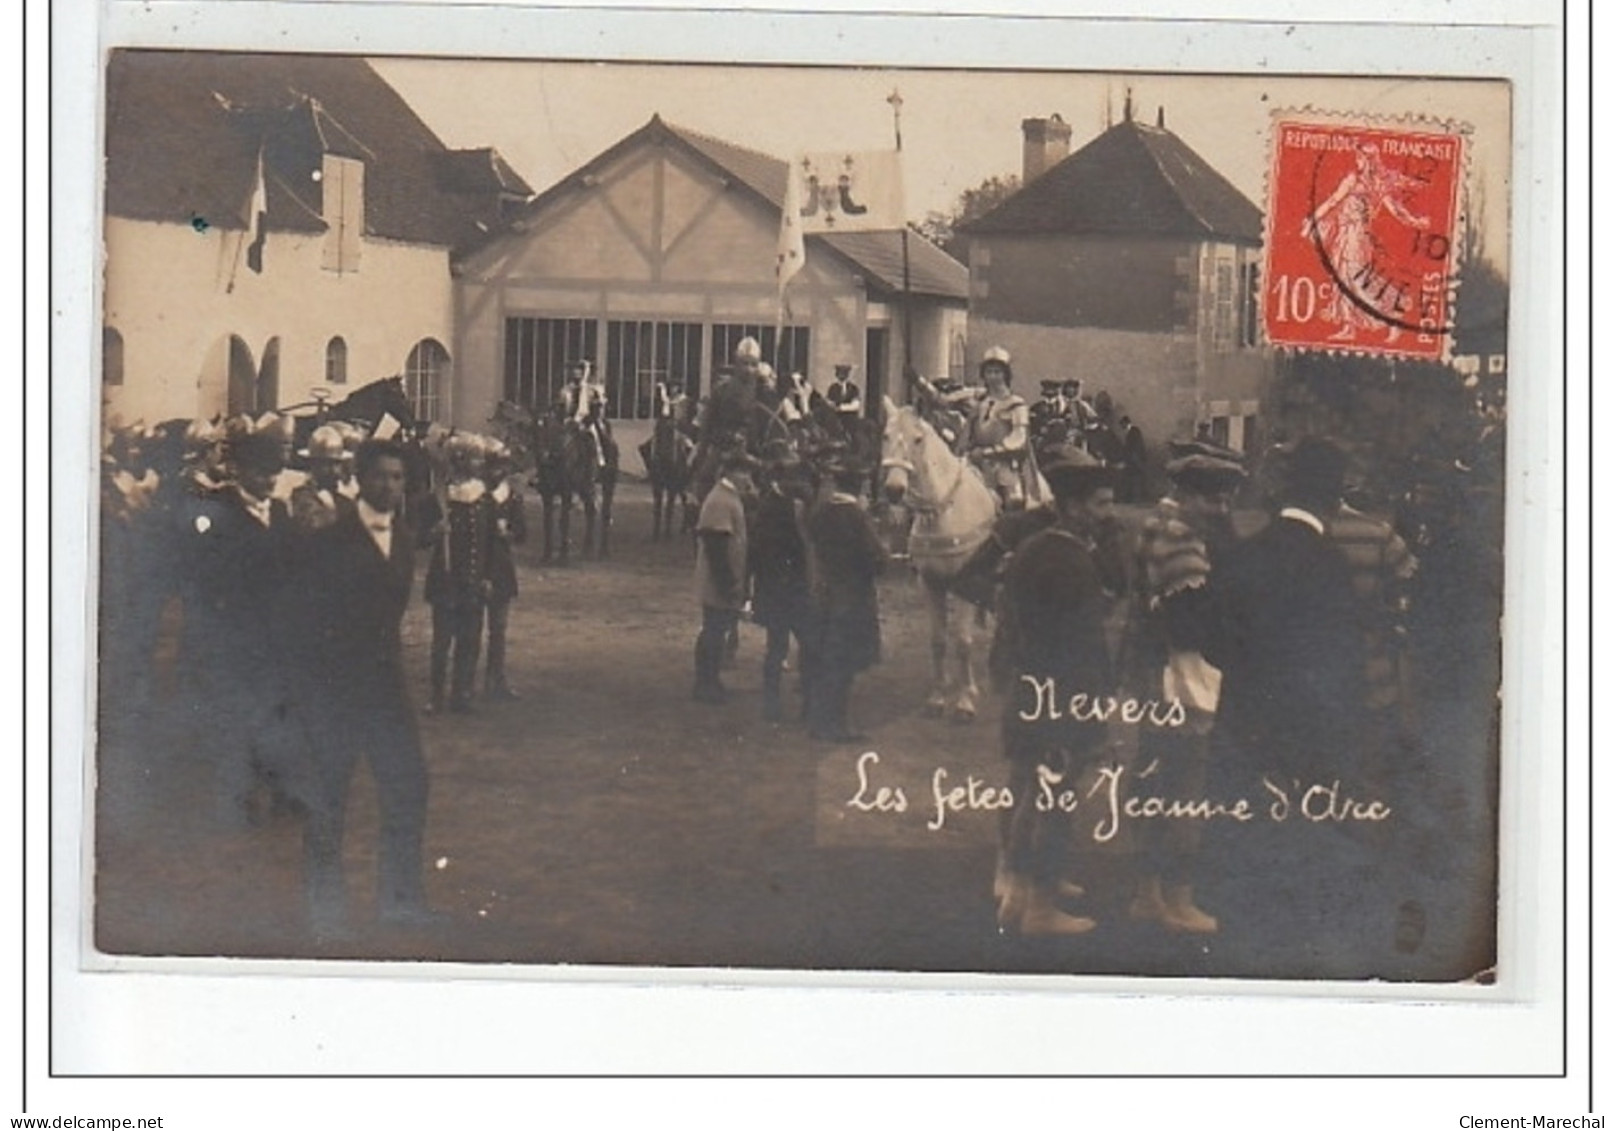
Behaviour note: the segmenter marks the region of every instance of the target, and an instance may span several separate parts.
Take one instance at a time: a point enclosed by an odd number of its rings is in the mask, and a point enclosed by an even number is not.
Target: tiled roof
[[[365,224],[368,235],[456,248],[472,236],[474,225],[466,200],[444,181],[442,163],[449,151],[408,105],[362,58],[344,56],[243,54],[182,51],[115,50],[108,66],[106,205],[109,216],[186,224],[200,217],[212,226],[233,230],[245,225],[260,151],[264,154],[268,230],[322,232],[320,187],[315,177],[324,154],[356,158],[365,162]]]
[[[1262,234],[1261,210],[1176,135],[1164,128],[1127,120],[1110,128],[986,214],[961,228],[965,234],[1059,235],[1066,234],[1140,235],[1225,239],[1259,244]]]
[[[784,205],[789,167],[785,160],[664,121],[658,115],[538,197],[529,208],[528,215],[536,214],[558,195],[585,183],[590,174],[640,143],[669,140],[686,148],[747,189],[776,212]],[[891,230],[810,235],[805,238],[823,244],[850,263],[877,292],[902,293],[902,231]],[[916,232],[909,237],[910,291],[916,294],[963,301],[968,299],[968,269]]]

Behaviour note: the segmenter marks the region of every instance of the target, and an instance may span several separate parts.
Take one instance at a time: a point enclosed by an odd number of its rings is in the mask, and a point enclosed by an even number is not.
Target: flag
[[[243,218],[246,225],[247,252],[246,257],[248,267],[256,273],[263,273],[263,253],[266,234],[264,227],[267,211],[267,198],[264,169],[263,148],[260,144],[257,158],[252,192]]]
[[[805,263],[805,249],[801,218],[801,194],[800,167],[793,165],[787,179],[786,197],[781,212],[781,220],[776,251],[776,273],[778,293],[778,303],[782,318],[787,311],[786,289],[790,281]]]
[[[804,233],[829,233],[841,231],[901,230],[905,225],[903,188],[899,150],[860,151],[835,151],[802,155],[793,163],[792,182],[798,184],[801,228]]]

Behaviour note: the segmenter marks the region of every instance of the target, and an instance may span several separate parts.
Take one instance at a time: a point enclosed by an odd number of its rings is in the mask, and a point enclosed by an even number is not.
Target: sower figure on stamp
[[[1216,564],[1235,539],[1229,513],[1232,494],[1244,480],[1243,468],[1232,455],[1207,451],[1182,455],[1166,465],[1172,488],[1142,525],[1136,575],[1134,638],[1140,697],[1161,702],[1179,700],[1186,712],[1182,728],[1145,728],[1139,735],[1141,761],[1156,791],[1171,798],[1205,797],[1210,733],[1220,691],[1221,673],[1205,659],[1206,640],[1214,629],[1209,586]],[[1218,921],[1195,905],[1193,894],[1200,829],[1191,821],[1143,822],[1137,834],[1142,866],[1139,887],[1128,911],[1133,918],[1155,922],[1173,932],[1214,933]]]
[[[487,649],[484,686],[485,697],[491,700],[512,700],[520,698],[509,685],[506,669],[507,637],[510,605],[519,592],[513,547],[524,543],[527,536],[524,501],[516,483],[514,463],[509,447],[495,440],[489,444],[485,465],[485,480],[493,507],[493,531],[489,546],[487,621]]]
[[[743,451],[728,452],[719,466],[719,478],[703,501],[697,525],[696,592],[702,608],[702,625],[694,646],[694,699],[702,703],[721,704],[728,698],[720,677],[728,635],[735,630],[744,604],[748,556],[748,539],[745,500],[753,492],[751,459]]]
[[[379,813],[378,912],[384,925],[431,926],[438,920],[426,906],[422,877],[422,854],[428,779],[402,655],[400,628],[413,581],[414,549],[410,531],[400,512],[405,489],[405,455],[395,442],[369,440],[357,449],[357,476],[361,489],[356,505],[310,537],[310,550],[298,578],[306,607],[306,632],[315,645],[303,670],[308,685],[302,696],[320,788],[305,827],[305,885],[311,924],[317,938],[341,937],[348,931],[348,907],[342,867],[342,845],[348,792],[357,761],[367,760],[375,781]]]
[[[870,477],[868,469],[855,462],[844,460],[831,463],[827,469],[834,486],[828,497],[809,514],[807,529],[812,563],[811,580],[815,609],[810,651],[812,658],[807,708],[809,735],[828,742],[858,742],[862,737],[851,729],[848,720],[850,690],[857,674],[880,661],[880,632],[876,581],[887,559],[885,547],[860,500]]]
[[[1062,899],[1079,897],[1083,891],[1065,877],[1072,816],[1056,807],[1040,807],[1039,798],[1048,790],[1074,789],[1095,768],[1105,748],[1106,726],[1101,720],[1075,717],[1062,706],[1079,693],[1091,698],[1112,695],[1115,686],[1105,630],[1109,602],[1096,557],[1096,533],[1112,518],[1115,500],[1109,472],[1084,452],[1067,448],[1044,471],[1055,500],[1057,523],[1027,540],[1008,563],[1001,606],[1003,650],[1013,681],[1005,697],[1002,730],[1014,808],[1002,814],[999,871],[995,884],[1000,931],[1028,935],[1084,934],[1096,925],[1094,918],[1067,913],[1059,904]]]
[[[424,595],[433,608],[431,659],[431,712],[442,713],[448,684],[447,708],[457,713],[470,713],[490,585],[489,570],[495,521],[495,505],[481,477],[484,462],[479,438],[459,433],[448,441],[449,478],[443,493],[428,496],[422,506],[423,544],[432,547]],[[452,685],[448,680],[452,652]]]
[[[809,630],[812,612],[808,572],[808,551],[804,535],[805,510],[814,490],[805,466],[786,442],[775,442],[765,453],[748,554],[752,585],[753,619],[767,631],[763,668],[763,718],[773,723],[783,720],[782,678],[792,636],[797,640],[803,693],[812,687],[813,654]]]
[[[1337,445],[1317,437],[1301,440],[1287,464],[1280,511],[1263,530],[1228,550],[1210,580],[1217,625],[1206,641],[1205,658],[1222,671],[1221,692],[1212,737],[1213,792],[1251,798],[1263,812],[1259,818],[1238,826],[1216,827],[1216,843],[1207,839],[1208,880],[1215,873],[1219,915],[1231,958],[1249,960],[1263,975],[1350,975],[1374,957],[1366,898],[1374,886],[1367,856],[1344,821],[1308,819],[1301,809],[1329,801],[1313,787],[1362,800],[1361,745],[1364,704],[1361,610],[1345,558],[1328,539],[1324,519],[1338,499],[1346,459]]]

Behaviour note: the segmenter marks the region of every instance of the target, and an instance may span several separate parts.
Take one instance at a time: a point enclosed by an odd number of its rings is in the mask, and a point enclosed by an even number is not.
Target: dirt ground
[[[207,754],[182,740],[185,708],[169,688],[148,705],[147,720],[103,719],[95,837],[95,945],[114,954],[439,959],[473,962],[919,971],[1042,971],[1178,975],[1261,974],[1214,937],[1179,937],[1130,921],[1127,839],[1083,851],[1072,865],[1090,891],[1078,908],[1101,920],[1091,935],[1054,941],[1015,940],[998,934],[991,895],[998,813],[989,808],[950,810],[938,827],[934,787],[1003,784],[994,701],[972,725],[953,725],[920,713],[929,667],[928,631],[918,588],[900,565],[881,584],[885,661],[854,685],[853,721],[870,739],[856,748],[813,743],[798,724],[761,721],[761,629],[745,624],[727,706],[691,702],[691,649],[700,618],[691,587],[692,551],[688,541],[651,543],[648,490],[626,482],[619,492],[611,558],[545,568],[533,543],[519,553],[521,594],[511,610],[509,670],[519,701],[478,704],[475,714],[422,719],[431,784],[426,844],[428,897],[450,922],[425,933],[385,930],[373,922],[376,827],[373,785],[361,767],[351,799],[346,861],[359,931],[344,944],[317,944],[306,931],[300,891],[300,821],[293,811],[270,812],[256,827],[224,828],[215,819]],[[1387,907],[1415,891],[1428,926],[1420,954],[1385,946],[1384,976],[1453,978],[1487,963],[1492,862],[1473,784],[1425,804],[1421,858],[1402,858],[1384,890]],[[418,588],[406,622],[406,650],[424,699],[429,617]],[[1477,783],[1482,773],[1469,736],[1456,736],[1451,749],[1476,763],[1462,778]],[[887,808],[863,808],[886,787]]]

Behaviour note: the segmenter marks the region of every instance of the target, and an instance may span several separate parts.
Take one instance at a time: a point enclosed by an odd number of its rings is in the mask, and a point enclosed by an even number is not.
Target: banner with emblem
[[[801,230],[806,234],[903,229],[905,219],[900,154],[896,149],[871,151],[833,151],[800,155],[792,164],[790,194],[796,198]]]

